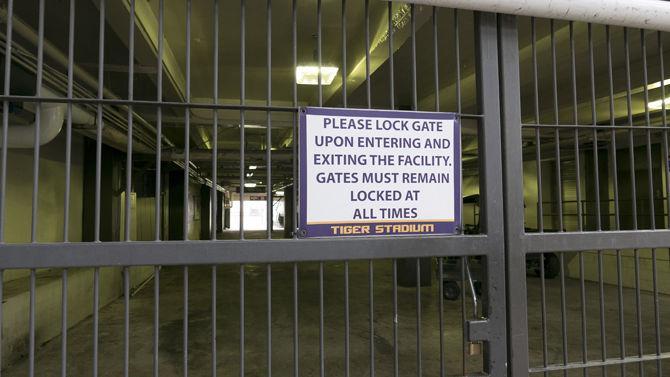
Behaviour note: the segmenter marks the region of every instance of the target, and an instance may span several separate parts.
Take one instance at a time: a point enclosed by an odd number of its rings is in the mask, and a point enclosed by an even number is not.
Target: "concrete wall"
[[[55,140],[42,146],[40,152],[40,160],[38,204],[37,243],[63,242],[65,183],[65,136],[62,132]],[[9,243],[27,243],[31,241],[31,227],[33,172],[33,149],[9,149],[8,153],[7,174],[5,239]],[[29,270],[5,270],[3,276],[2,367],[27,353],[28,340],[29,286]],[[37,270],[36,291],[36,344],[41,344],[59,335],[61,328],[61,315],[62,270],[58,269]],[[84,138],[73,133],[72,146],[70,193],[70,212],[68,242],[82,242],[84,195]],[[93,299],[93,269],[71,269],[68,276],[68,325],[72,326],[91,315]],[[134,239],[153,239],[153,219],[153,199],[140,198],[133,207],[133,225]],[[102,307],[123,294],[122,268],[102,268],[100,274],[100,303]],[[136,287],[152,275],[153,267],[131,268],[131,286]],[[118,196],[113,200],[123,200]]]

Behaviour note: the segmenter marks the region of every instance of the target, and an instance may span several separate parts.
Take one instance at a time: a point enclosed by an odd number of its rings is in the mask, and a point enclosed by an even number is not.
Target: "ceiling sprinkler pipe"
[[[407,0],[411,3],[478,11],[544,18],[586,22],[670,32],[670,3],[659,0],[554,0],[526,0],[522,1],[500,0]]]

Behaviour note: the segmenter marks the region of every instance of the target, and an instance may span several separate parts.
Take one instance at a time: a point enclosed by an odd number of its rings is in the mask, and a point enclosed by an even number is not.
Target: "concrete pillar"
[[[115,241],[119,239],[119,228],[114,224],[115,214],[115,194],[120,188],[121,183],[119,170],[121,161],[120,152],[103,144],[101,152],[100,217],[100,241]],[[87,242],[95,241],[95,204],[96,178],[96,145],[94,140],[85,138],[84,149],[83,207],[82,212],[82,241]]]
[[[206,185],[201,185],[200,188],[200,230],[200,239],[204,240],[212,238],[211,237],[211,188]]]
[[[223,205],[224,193],[222,192],[218,192],[217,195],[217,232],[219,232],[223,231],[224,227],[224,221],[225,213],[224,215]]]
[[[184,189],[184,173],[180,170],[170,171],[168,175],[168,215],[168,235],[167,239],[172,240],[183,240],[184,236],[183,231],[183,221],[184,205],[183,201]]]
[[[284,229],[284,238],[292,238],[295,227],[293,223],[294,203],[294,194],[293,185],[290,185],[284,188],[284,204],[285,208]]]
[[[405,287],[415,287],[417,283],[417,269],[416,258],[404,258],[402,259],[398,259],[397,263],[398,271],[398,285]],[[419,258],[420,268],[420,286],[432,286],[432,258]]]

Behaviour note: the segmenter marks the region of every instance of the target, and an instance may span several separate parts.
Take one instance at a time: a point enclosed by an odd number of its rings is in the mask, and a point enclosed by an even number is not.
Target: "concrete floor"
[[[239,266],[219,266],[217,272],[217,368],[218,376],[238,376],[240,363],[239,304]],[[169,267],[161,270],[159,371],[161,376],[182,376],[183,268]],[[189,272],[189,376],[211,376],[211,267],[190,267]],[[245,371],[248,376],[267,376],[267,343],[266,266],[246,265],[245,284]],[[274,376],[292,376],[293,352],[292,265],[277,264],[272,266],[272,371]],[[300,376],[319,376],[319,325],[318,264],[299,264],[299,288]],[[344,322],[343,263],[327,263],[325,267],[324,314],[325,371],[328,376],[344,376]],[[369,376],[368,262],[350,262],[350,312],[351,376]],[[378,376],[393,376],[392,296],[391,261],[375,261],[374,266],[375,369]],[[149,284],[131,299],[130,375],[151,376],[153,344],[153,282]],[[122,376],[123,356],[123,300],[119,299],[100,311],[99,376]],[[416,375],[416,289],[400,287],[398,291],[399,309],[399,367],[401,376]],[[438,285],[422,288],[422,364],[424,376],[439,376]],[[70,330],[68,336],[68,376],[87,376],[92,374],[92,321],[90,317]],[[447,375],[463,375],[461,305],[460,301],[445,301],[445,366]],[[549,363],[562,362],[560,302],[560,280],[547,280],[547,352]],[[581,313],[579,281],[567,280],[568,361],[581,361]],[[528,276],[530,350],[531,366],[541,366],[543,357],[539,278]],[[598,284],[587,283],[587,334],[589,359],[601,358]],[[605,285],[606,343],[609,358],[619,356],[617,287]],[[60,337],[40,346],[36,356],[36,376],[57,376],[60,368]],[[637,337],[634,290],[625,289],[624,305],[627,354],[637,353]],[[646,353],[655,353],[653,300],[650,294],[642,293],[643,346]],[[27,375],[28,363],[25,358],[3,372],[3,377]],[[466,374],[475,374],[482,370],[482,356],[465,357]],[[660,301],[661,319],[670,318],[670,298],[662,295]],[[661,321],[661,340],[669,339],[670,326]],[[647,375],[656,375],[656,362],[644,364]],[[639,372],[636,365],[627,365],[625,375],[638,376]],[[608,376],[620,376],[620,367],[607,367]],[[591,368],[586,375],[601,375],[600,368]],[[583,375],[581,370],[573,370],[568,375]],[[664,362],[664,371],[670,371],[670,363]],[[42,321],[57,319],[37,318]],[[564,375],[560,372],[548,375]]]

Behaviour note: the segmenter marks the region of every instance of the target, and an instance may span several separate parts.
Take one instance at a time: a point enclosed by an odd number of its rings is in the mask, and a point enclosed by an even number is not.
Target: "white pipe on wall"
[[[670,32],[670,2],[658,0],[407,0],[411,3],[479,11],[510,14],[515,15],[587,22]]]
[[[40,121],[40,130],[39,141],[41,146],[53,140],[60,132],[63,126],[67,109],[67,105],[62,103],[45,103],[41,104]],[[9,148],[30,148],[34,147],[34,141],[36,126],[36,122],[29,125],[8,125],[8,138],[7,143]],[[76,105],[72,107],[72,123],[90,125],[94,124],[95,118]],[[43,87],[41,93],[43,97],[48,97],[57,98],[56,94],[48,89]],[[0,132],[0,142],[2,142],[2,135]],[[30,106],[34,110],[35,105]]]

